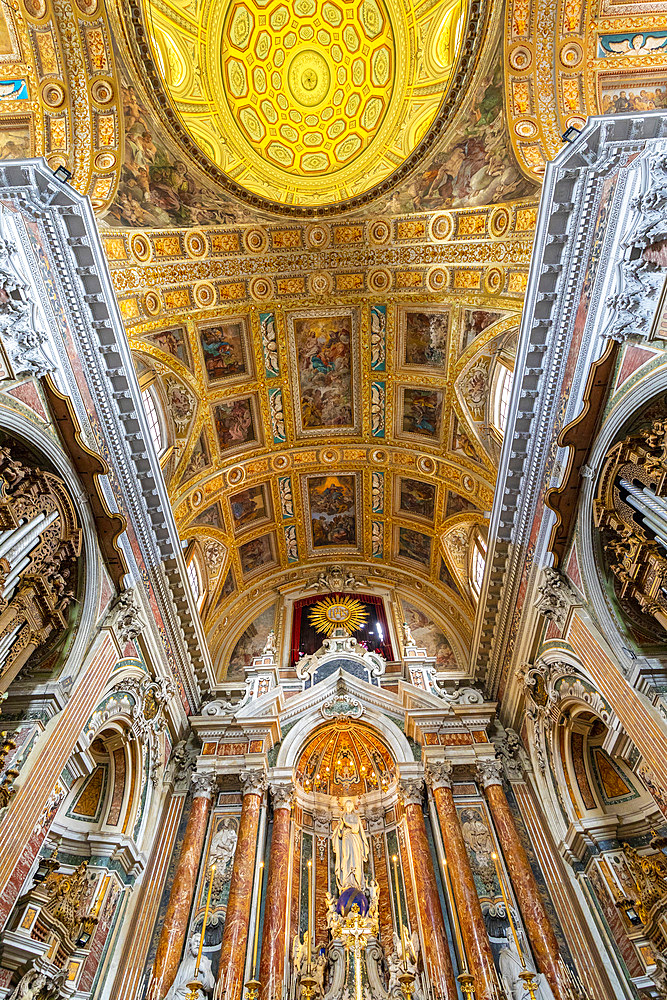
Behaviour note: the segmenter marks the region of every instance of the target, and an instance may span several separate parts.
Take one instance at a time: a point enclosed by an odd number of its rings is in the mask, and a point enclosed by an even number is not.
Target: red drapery
[[[383,643],[376,649],[385,659],[390,661],[394,660],[392,647],[389,638],[389,631],[383,598],[374,595],[350,594],[361,602],[375,607],[378,622],[382,629],[383,637]],[[299,660],[299,652],[302,610],[306,607],[314,604],[328,597],[345,595],[343,591],[340,595],[331,593],[315,595],[297,600],[294,605],[291,644],[291,666]]]

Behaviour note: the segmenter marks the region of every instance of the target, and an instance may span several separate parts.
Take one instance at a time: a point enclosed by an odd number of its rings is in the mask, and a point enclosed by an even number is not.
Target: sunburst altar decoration
[[[361,602],[349,596],[344,597],[326,598],[314,605],[309,614],[309,619],[316,631],[330,636],[338,628],[344,628],[350,635],[366,624],[368,617],[368,611]]]

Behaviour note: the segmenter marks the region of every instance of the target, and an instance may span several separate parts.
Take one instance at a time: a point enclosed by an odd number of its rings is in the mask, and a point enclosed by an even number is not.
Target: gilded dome
[[[354,198],[377,187],[409,159],[436,120],[452,78],[468,15],[465,0],[442,0],[432,7],[392,0],[244,0],[222,4],[202,0],[195,21],[171,6],[147,4],[146,22],[164,84],[185,129],[207,157],[233,181],[252,194],[283,204],[314,208]]]

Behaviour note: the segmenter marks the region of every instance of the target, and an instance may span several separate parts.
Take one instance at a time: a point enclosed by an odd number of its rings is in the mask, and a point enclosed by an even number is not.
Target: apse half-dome
[[[248,192],[275,203],[315,208],[347,201],[377,188],[410,159],[441,114],[469,27],[467,0],[441,0],[433,6],[387,0],[237,0],[225,3],[202,0],[194,20],[176,13],[175,9],[143,0],[146,25],[162,83],[182,124],[196,144],[225,175]]]
[[[296,767],[295,776],[298,783],[306,792],[317,792],[337,797],[356,796],[375,791],[386,791],[396,776],[395,764],[389,749],[374,729],[354,717],[353,705],[349,715],[343,714],[315,730],[300,754]]]

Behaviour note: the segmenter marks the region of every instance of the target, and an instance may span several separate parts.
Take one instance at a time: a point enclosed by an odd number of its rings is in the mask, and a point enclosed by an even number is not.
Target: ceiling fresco
[[[468,29],[468,10],[463,0],[445,0],[421,7],[392,0],[356,0],[342,4],[328,0],[280,0],[223,4],[202,1],[193,13],[181,4],[146,0],[144,11],[154,56],[177,115],[196,144],[227,176],[259,196],[283,204],[319,206],[363,194],[391,175],[414,151],[437,117]]]
[[[0,64],[9,87],[0,98],[0,155],[44,155],[51,166],[65,165],[77,190],[90,194],[140,380],[154,392],[164,424],[163,470],[179,530],[203,569],[201,615],[219,677],[239,677],[270,623],[284,636],[284,600],[311,593],[323,571],[342,564],[369,594],[382,594],[399,622],[406,616],[441,664],[466,669],[477,601],[471,583],[471,551],[486,531],[501,443],[491,406],[500,363],[512,368],[545,162],[562,148],[564,132],[590,115],[665,106],[667,50],[659,3],[605,1],[556,5],[546,0],[442,0],[422,5],[386,0],[239,0],[219,5],[205,0],[20,0],[0,11]]]

